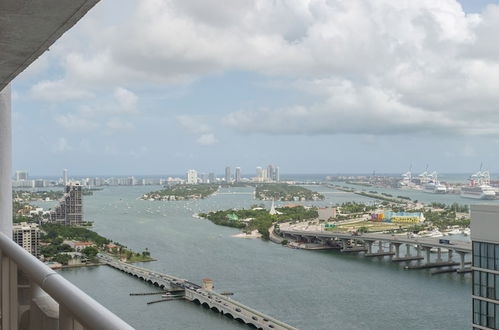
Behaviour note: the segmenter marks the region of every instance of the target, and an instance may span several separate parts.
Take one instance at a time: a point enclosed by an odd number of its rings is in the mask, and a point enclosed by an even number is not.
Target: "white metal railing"
[[[86,330],[90,329],[101,330],[125,330],[133,328],[107,309],[21,247],[0,231],[0,284],[1,330]]]

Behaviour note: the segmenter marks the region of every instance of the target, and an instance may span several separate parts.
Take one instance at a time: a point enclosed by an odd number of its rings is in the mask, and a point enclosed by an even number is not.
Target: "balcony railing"
[[[1,315],[1,330],[85,330],[89,329],[102,330],[110,329],[117,330],[125,330],[133,328],[107,309],[21,247],[4,234],[0,232],[0,293]]]

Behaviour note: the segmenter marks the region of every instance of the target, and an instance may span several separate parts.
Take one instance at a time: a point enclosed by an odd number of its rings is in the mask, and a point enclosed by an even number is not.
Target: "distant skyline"
[[[235,0],[230,2],[182,0],[158,1],[107,0],[101,2],[80,22],[13,82],[13,170],[28,170],[32,176],[59,176],[66,167],[72,175],[104,174],[121,175],[148,175],[166,173],[183,173],[191,167],[203,172],[223,173],[226,166],[241,167],[243,176],[254,173],[256,166],[279,165],[283,173],[401,173],[412,167],[414,172],[422,172],[426,166],[440,173],[471,173],[477,171],[481,164],[493,173],[499,173],[499,111],[499,44],[495,41],[499,28],[499,1],[411,0],[291,1]]]

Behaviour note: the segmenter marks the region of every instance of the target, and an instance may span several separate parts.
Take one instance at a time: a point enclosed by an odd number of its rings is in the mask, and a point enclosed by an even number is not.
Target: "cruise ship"
[[[488,171],[479,171],[471,176],[469,180],[470,180],[470,185],[461,187],[461,196],[466,198],[481,199],[495,199],[496,194],[494,188],[490,186],[490,175]]]
[[[447,193],[447,187],[439,182],[437,181],[433,182],[431,182],[424,185],[423,190],[426,192],[439,194],[443,194]]]
[[[425,182],[423,186],[423,191],[426,192],[430,193],[443,194],[447,193],[447,187],[439,182],[436,171],[428,175],[426,171],[424,173],[419,176],[422,178],[422,182]]]

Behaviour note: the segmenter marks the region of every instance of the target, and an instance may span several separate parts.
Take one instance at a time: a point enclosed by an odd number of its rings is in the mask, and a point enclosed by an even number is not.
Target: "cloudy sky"
[[[499,58],[499,1],[457,0],[203,0],[103,0],[29,68],[13,82],[14,169],[28,169],[32,175],[57,175],[66,167],[74,175],[181,174],[188,168],[222,173],[225,166],[241,166],[244,174],[253,173],[256,165],[279,164],[282,173],[403,172],[411,166],[417,172],[426,166],[441,173],[477,171],[481,163],[494,172],[499,172]]]

